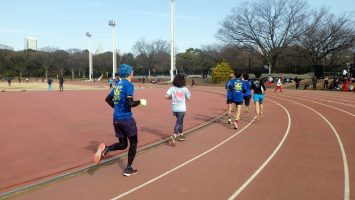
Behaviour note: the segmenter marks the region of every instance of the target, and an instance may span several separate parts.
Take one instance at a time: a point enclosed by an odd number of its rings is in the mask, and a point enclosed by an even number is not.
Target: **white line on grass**
[[[344,200],[350,200],[350,189],[349,174],[347,158],[345,150],[342,142],[340,137],[338,133],[332,124],[321,114],[317,111],[312,108],[297,102],[285,98],[275,97],[277,98],[289,101],[307,108],[313,111],[318,114],[321,118],[323,118],[331,128],[333,131],[337,139],[337,141],[339,145],[342,156],[343,161],[344,173]]]
[[[289,113],[287,109],[283,106],[275,101],[268,99],[269,100],[277,104],[284,109],[288,117],[288,125],[284,136],[278,145],[272,153],[257,170],[245,181],[243,185],[238,188],[228,199],[228,200],[232,200],[236,198],[253,180],[264,168],[276,154],[279,150],[283,144],[287,137],[289,133],[291,125],[291,118]]]
[[[121,198],[146,186],[160,179],[177,170],[200,158],[205,155],[221,146],[233,138],[238,135],[252,124],[256,118],[257,117],[254,117],[251,122],[248,123],[245,127],[223,141],[217,145],[201,154],[189,160],[170,170],[148,181],[128,191],[117,196],[112,198],[111,200],[116,200]]]

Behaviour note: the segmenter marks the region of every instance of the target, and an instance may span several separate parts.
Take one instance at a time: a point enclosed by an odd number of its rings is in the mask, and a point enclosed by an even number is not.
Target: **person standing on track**
[[[48,84],[48,91],[51,91],[52,89],[52,79],[53,78],[49,77],[47,82]]]
[[[230,80],[226,83],[225,88],[227,92],[227,100],[226,102],[228,106],[227,111],[228,118],[227,123],[230,124],[232,123],[231,117],[232,113],[233,101],[233,97],[232,90],[228,89],[232,87],[231,84],[231,79],[232,81],[235,77],[233,73],[231,73],[230,76]]]
[[[257,120],[259,120],[263,117],[263,113],[264,107],[263,108],[264,95],[266,91],[266,89],[264,83],[260,77],[261,77],[261,74],[257,72],[255,74],[256,79],[252,82],[252,86],[251,87],[254,92],[253,98],[255,106],[255,110],[257,115]]]
[[[59,88],[62,93],[63,89],[64,79],[62,75],[61,75],[59,79]]]
[[[244,82],[240,79],[241,75],[242,74],[236,73],[235,74],[236,79],[231,80],[230,88],[228,88],[232,91],[233,101],[234,102],[236,106],[235,119],[233,123],[234,129],[238,129],[238,121],[240,118],[241,108],[243,103],[244,97],[244,95],[246,91],[246,87]]]
[[[177,74],[174,78],[173,82],[173,86],[168,89],[165,96],[166,99],[172,99],[172,110],[173,114],[176,118],[176,123],[174,129],[174,133],[170,138],[170,143],[173,147],[176,144],[175,139],[179,136],[178,140],[183,141],[185,137],[182,133],[183,131],[183,122],[186,111],[186,100],[190,101],[191,95],[191,94],[187,88],[185,87],[186,81],[185,77],[181,74]]]
[[[245,111],[248,112],[249,112],[249,108],[251,97],[251,83],[249,79],[249,75],[245,73],[243,75],[243,80],[245,84],[245,92],[244,97]]]
[[[102,158],[110,151],[123,150],[127,148],[129,140],[128,160],[127,165],[123,173],[124,176],[130,176],[136,174],[137,170],[132,168],[132,164],[134,160],[136,153],[138,141],[137,134],[137,128],[136,123],[132,115],[131,108],[140,105],[146,106],[148,102],[144,99],[134,101],[133,97],[134,93],[134,86],[131,82],[133,78],[133,74],[132,67],[126,64],[122,64],[119,68],[118,73],[121,79],[120,80],[111,91],[105,100],[114,110],[113,117],[113,123],[115,134],[119,141],[118,143],[115,143],[109,146],[107,146],[103,143],[100,144],[97,151],[94,156],[94,160],[96,164],[100,163]]]
[[[192,77],[191,83],[191,87],[196,86],[197,86],[197,85],[194,79]]]
[[[110,89],[112,89],[113,81],[113,79],[111,78],[109,78],[109,83]]]

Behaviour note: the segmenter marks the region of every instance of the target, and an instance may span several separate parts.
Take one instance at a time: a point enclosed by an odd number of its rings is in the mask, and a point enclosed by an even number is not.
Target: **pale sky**
[[[35,37],[38,41],[38,48],[49,46],[65,50],[71,48],[88,49],[88,39],[84,34],[89,31],[92,35],[92,50],[99,48],[103,51],[112,51],[112,29],[107,22],[112,19],[117,23],[116,30],[116,48],[122,53],[132,52],[132,47],[136,41],[145,38],[148,42],[159,38],[170,42],[170,0],[66,0],[0,0],[0,43],[11,46],[16,50],[23,50],[25,37]],[[201,48],[201,46],[220,42],[215,37],[216,33],[220,27],[220,23],[230,14],[232,8],[240,5],[246,0],[175,0],[176,24],[176,43],[178,52],[183,52],[188,48]],[[311,8],[328,7],[331,12],[338,15],[344,13],[353,13],[352,18],[354,20],[355,0],[307,0]]]

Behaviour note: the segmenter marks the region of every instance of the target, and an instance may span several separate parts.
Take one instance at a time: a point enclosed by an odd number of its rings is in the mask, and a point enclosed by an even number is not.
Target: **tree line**
[[[286,73],[306,73],[312,71],[314,65],[323,65],[325,71],[335,71],[337,66],[344,66],[348,63],[354,63],[355,39],[354,22],[350,15],[344,14],[337,17],[325,8],[315,9],[309,9],[305,1],[297,0],[261,0],[252,3],[242,4],[232,10],[231,14],[225,18],[216,34],[221,43],[217,44],[207,44],[199,48],[188,48],[185,52],[176,54],[176,68],[179,73],[192,74],[210,73],[212,68],[222,61],[227,62],[235,70],[251,73],[256,71]],[[87,78],[89,69],[88,51],[77,49],[61,50],[48,47],[35,51],[31,50],[17,51],[0,49],[0,77],[44,77],[60,75],[73,78]],[[170,65],[170,45],[168,41],[157,39],[149,42],[141,38],[132,47],[133,53],[117,54],[117,66],[122,63],[127,63],[134,67],[135,74],[142,75],[169,75]],[[102,75],[110,77],[112,70],[112,51],[93,55],[93,68],[94,78]]]

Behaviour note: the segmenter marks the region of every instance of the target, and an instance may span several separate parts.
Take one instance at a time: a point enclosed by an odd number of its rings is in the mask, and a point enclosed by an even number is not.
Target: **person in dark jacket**
[[[257,72],[255,75],[256,79],[252,82],[252,86],[251,87],[254,92],[253,97],[254,102],[255,106],[255,110],[257,114],[257,120],[260,120],[263,116],[264,106],[263,108],[264,95],[266,91],[266,89],[263,80],[259,77],[261,77],[261,74]]]

